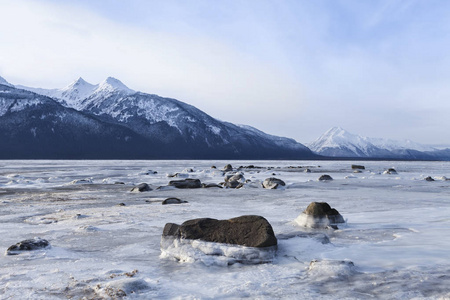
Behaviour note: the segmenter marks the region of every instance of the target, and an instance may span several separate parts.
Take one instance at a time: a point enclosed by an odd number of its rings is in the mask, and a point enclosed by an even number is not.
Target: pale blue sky
[[[433,144],[450,144],[450,21],[450,1],[395,1],[284,0],[263,1],[198,1],[92,0],[64,1],[59,0],[13,1],[0,0],[2,15],[0,19],[0,75],[12,83],[46,88],[63,87],[80,76],[92,83],[97,83],[109,76],[116,77],[133,89],[175,98],[193,105],[219,119],[254,126],[268,133],[291,137],[303,143],[311,142],[332,126],[340,126],[351,132],[367,136],[406,139]]]

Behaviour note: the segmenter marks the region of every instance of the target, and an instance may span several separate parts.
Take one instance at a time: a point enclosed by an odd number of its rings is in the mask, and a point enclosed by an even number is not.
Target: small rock
[[[117,181],[113,183],[117,185],[122,185],[126,183]]]
[[[211,165],[211,169],[217,169],[217,167],[213,165],[212,167]]]
[[[311,173],[311,170],[308,168],[307,168],[303,171],[306,173]]]
[[[47,247],[51,247],[48,241],[44,239],[38,238],[33,238],[35,239],[30,239],[22,241],[16,244],[11,246],[6,250],[6,254],[9,255],[15,255],[19,254],[24,251],[29,251],[47,248]]]
[[[124,203],[121,203],[117,204],[117,206],[126,206],[126,204]]]
[[[265,179],[263,183],[262,184],[263,187],[267,189],[276,189],[280,186],[284,186],[283,187],[286,185],[285,182],[277,178],[271,177],[266,179]]]
[[[352,172],[354,173],[362,173],[362,171],[358,169],[357,169]]]
[[[148,184],[146,183],[142,183],[136,186],[131,189],[131,192],[139,192],[152,191],[152,190]]]
[[[361,170],[365,170],[365,167],[361,165],[351,165],[351,167],[354,171],[356,169]]]
[[[394,168],[390,168],[386,170],[382,173],[385,174],[391,174],[393,175],[398,174],[396,170]]]
[[[203,183],[202,186],[204,188],[223,188],[222,186],[214,183]]]
[[[231,164],[227,164],[223,169],[224,172],[228,172],[233,171],[233,168]]]
[[[187,178],[187,179],[182,180],[178,180],[170,181],[168,185],[171,186],[173,186],[180,189],[186,189],[197,188],[201,188],[202,186],[201,181],[198,179]]]
[[[334,179],[329,175],[325,175],[327,174],[320,176],[318,180],[321,181],[329,181]]]
[[[427,181],[431,181],[429,182],[434,181],[436,181],[430,176],[429,176],[424,179]]]
[[[188,201],[181,200],[178,198],[173,197],[165,199],[162,203],[162,205],[175,204],[189,203],[188,202]]]

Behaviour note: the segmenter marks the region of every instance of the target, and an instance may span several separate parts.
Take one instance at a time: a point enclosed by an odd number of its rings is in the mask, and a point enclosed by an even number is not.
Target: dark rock
[[[122,185],[126,183],[122,182],[117,182],[119,181],[113,183],[117,185]]]
[[[34,250],[43,249],[49,247],[50,245],[48,241],[44,239],[38,238],[33,238],[35,239],[30,239],[22,241],[16,244],[11,246],[6,250],[6,254],[9,255],[16,255],[24,251],[30,251]]]
[[[285,182],[277,178],[271,177],[266,179],[265,179],[263,183],[262,184],[263,187],[267,189],[276,189],[280,186],[284,186],[286,185]]]
[[[232,165],[231,164],[227,164],[223,169],[224,173],[225,172],[233,171]]]
[[[189,220],[180,225],[169,223],[166,224],[163,231],[163,237],[171,236],[176,238],[197,240],[201,240],[211,242],[239,245],[250,247],[269,247],[277,245],[277,241],[271,225],[266,219],[260,216],[252,215],[248,215],[226,220],[218,220],[209,218],[205,218]]]
[[[208,184],[203,183],[202,186],[204,188],[223,188],[222,186],[214,183],[206,183]]]
[[[187,202],[189,201],[185,201],[178,198],[173,197],[165,199],[162,203],[162,205],[175,204],[189,203]]]
[[[297,223],[301,225],[306,227],[319,228],[324,228],[329,227],[337,229],[336,224],[345,223],[344,219],[336,209],[330,207],[329,203],[323,202],[311,202],[308,206],[296,220]]]
[[[390,168],[386,170],[382,173],[385,174],[398,174],[396,170],[394,168]]]
[[[173,186],[180,189],[186,189],[197,188],[201,188],[202,186],[201,181],[198,179],[187,178],[187,179],[182,180],[178,180],[170,181],[168,185],[171,186]]]
[[[126,206],[126,204],[124,203],[121,203],[117,204],[117,206]]]
[[[150,191],[152,190],[148,184],[146,183],[142,183],[134,187],[133,188],[131,191],[132,192],[141,192]]]
[[[308,168],[307,168],[303,171],[306,173],[311,173],[311,170]]]
[[[318,180],[321,181],[329,181],[334,179],[329,175],[325,175],[327,174],[320,176]]]
[[[424,179],[427,181],[431,181],[429,182],[434,181],[436,181],[430,176],[429,176]]]
[[[211,166],[211,169],[217,169],[216,166],[212,165],[214,166]]]
[[[357,169],[361,170],[365,170],[365,167],[361,165],[351,165],[351,167],[353,170]]]

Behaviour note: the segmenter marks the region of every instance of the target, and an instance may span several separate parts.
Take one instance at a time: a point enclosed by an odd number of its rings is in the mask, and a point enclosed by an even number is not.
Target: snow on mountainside
[[[80,78],[65,87],[61,89],[49,89],[35,88],[18,85],[17,87],[26,90],[30,91],[56,99],[64,105],[81,111],[86,104],[82,103],[84,99],[97,97],[98,98],[105,97],[110,94],[119,91],[128,94],[134,93],[134,91],[125,86],[122,82],[112,77],[109,77],[99,84],[90,84],[80,77]]]
[[[353,134],[339,127],[333,127],[326,132],[314,142],[308,144],[309,148],[314,152],[324,156],[347,157],[406,157],[412,155],[411,151],[421,152],[430,152],[438,150],[433,147],[416,143],[409,140],[405,140],[399,141],[387,139],[365,137]]]
[[[8,82],[2,77],[0,75],[0,84],[2,85],[11,86],[9,87],[14,86]]]
[[[294,159],[313,158],[318,157],[306,147],[292,139],[274,136],[265,133],[249,126],[238,126],[231,123],[219,121],[193,106],[174,99],[161,97],[156,95],[133,91],[116,79],[109,77],[100,84],[92,85],[80,78],[63,89],[49,89],[29,88],[20,86],[21,89],[14,89],[16,94],[26,94],[30,101],[37,101],[42,98],[89,117],[93,117],[105,126],[118,127],[128,130],[137,135],[134,140],[139,141],[146,153],[152,152],[152,156],[144,154],[138,157],[183,158],[211,158],[226,159],[230,158],[279,159]],[[11,103],[0,105],[0,111],[11,111]],[[30,130],[36,131],[33,126]]]

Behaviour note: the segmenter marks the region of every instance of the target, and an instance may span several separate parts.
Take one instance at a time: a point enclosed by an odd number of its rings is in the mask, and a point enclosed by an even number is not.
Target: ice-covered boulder
[[[270,177],[270,178],[265,179],[263,183],[262,184],[264,188],[269,189],[276,189],[282,187],[283,187],[286,185],[285,182],[280,179],[274,177]]]
[[[228,188],[238,188],[242,187],[245,182],[245,178],[242,173],[238,173],[234,174],[230,174],[224,177],[225,181],[225,182],[224,186]]]
[[[141,192],[150,191],[152,190],[150,186],[146,183],[142,183],[136,186],[131,189],[131,192]]]
[[[209,218],[204,218],[189,220],[179,225],[172,223],[167,223],[164,228],[163,233],[163,237],[173,237],[185,239],[200,240],[211,242],[240,245],[250,247],[268,247],[277,245],[277,241],[271,225],[264,217],[253,215],[246,215],[226,220],[220,220]]]
[[[331,227],[336,229],[338,223],[345,223],[345,221],[341,214],[335,209],[331,207],[328,203],[324,202],[311,202],[308,206],[295,220],[298,224],[305,227],[316,228],[326,228]]]
[[[276,251],[277,241],[272,228],[268,221],[260,216],[248,215],[226,220],[219,220],[207,218],[189,220],[180,225],[171,223],[167,223],[164,228],[161,240],[161,257],[174,259],[184,262],[191,262],[200,261],[208,265],[219,265],[226,266],[237,262],[248,264],[268,263],[274,259]]]
[[[321,175],[318,180],[321,181],[330,181],[334,179],[329,175],[324,174],[326,175]]]
[[[48,247],[50,247],[50,243],[46,240],[37,237],[33,239],[24,240],[9,247],[6,251],[6,255],[15,255],[19,254],[24,251],[29,251],[47,248]]]
[[[308,270],[308,275],[316,277],[318,279],[340,278],[344,279],[357,273],[355,266],[353,262],[348,260],[314,260],[310,262]]]
[[[171,186],[173,186],[180,189],[184,189],[201,188],[202,186],[201,182],[199,179],[187,178],[183,180],[176,180],[170,181],[168,185]]]

